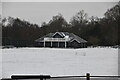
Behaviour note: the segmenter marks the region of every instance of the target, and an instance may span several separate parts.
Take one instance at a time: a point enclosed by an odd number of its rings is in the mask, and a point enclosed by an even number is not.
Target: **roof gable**
[[[75,41],[79,43],[81,42],[76,39],[74,39],[69,42],[71,42]]]
[[[60,32],[57,32],[53,34],[53,37],[57,35],[57,34],[62,37],[61,38],[65,37],[63,36],[65,35]]]
[[[70,33],[71,41],[70,39],[71,42],[76,39],[79,43],[86,43],[87,41],[76,35],[72,33]]]

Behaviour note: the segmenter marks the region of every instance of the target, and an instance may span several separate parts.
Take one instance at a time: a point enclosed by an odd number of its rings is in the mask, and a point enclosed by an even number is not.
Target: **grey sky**
[[[118,3],[116,2],[3,2],[3,9],[2,7],[3,11],[2,12],[3,16],[8,17],[6,16],[19,17],[21,19],[23,19],[30,22],[31,23],[35,23],[39,25],[43,22],[48,22],[51,18],[52,20],[52,16],[54,16],[58,14],[59,13],[61,13],[67,21],[69,21],[71,17],[75,15],[79,10],[85,10],[86,13],[88,13],[88,16],[92,16],[103,17],[105,12],[108,11],[106,10],[112,7],[116,4]]]

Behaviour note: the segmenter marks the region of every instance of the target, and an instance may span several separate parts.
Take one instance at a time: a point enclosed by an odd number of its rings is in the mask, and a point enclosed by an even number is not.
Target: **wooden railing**
[[[58,42],[62,42],[65,41],[63,42],[68,41],[71,39],[67,38],[44,38],[44,41],[51,41]]]
[[[52,80],[50,79],[54,80],[52,79],[57,80],[58,78],[58,80],[63,78],[63,80],[67,79],[68,80],[67,78],[69,78],[69,80],[74,80],[73,78],[78,78],[76,79],[75,80],[81,80],[81,78],[85,78],[84,79],[85,80],[92,80],[92,78],[99,78],[97,79],[93,79],[96,80],[102,80],[100,79],[105,80],[107,79],[104,78],[109,78],[107,80],[120,80],[120,76],[90,76],[90,73],[86,73],[86,75],[84,76],[64,76],[52,77],[49,75],[12,75],[11,78],[5,78],[0,80],[21,80],[25,79],[30,80],[28,79],[32,80],[30,79],[36,80],[34,79],[45,80]],[[70,79],[70,78],[71,78],[72,79]],[[103,78],[105,79],[102,79]],[[113,79],[111,79],[111,78],[112,78]],[[83,79],[82,79],[82,80],[83,80]]]

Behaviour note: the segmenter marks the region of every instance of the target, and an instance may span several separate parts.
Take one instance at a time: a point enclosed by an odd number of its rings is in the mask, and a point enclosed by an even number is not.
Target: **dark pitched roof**
[[[46,36],[47,37],[52,38],[52,37],[54,33],[50,33],[34,41],[38,42],[42,42]]]
[[[72,33],[64,32],[55,32],[58,33],[63,36],[66,37],[64,36],[69,36],[70,40],[71,43],[73,41],[76,40],[80,43],[86,43],[87,41]],[[52,38],[55,33],[50,33],[34,41],[39,42],[43,42],[44,38],[47,37]]]
[[[75,40],[77,40],[80,44],[82,42],[86,43],[87,41],[76,35],[72,33],[70,33],[70,37],[73,39],[70,39],[71,42]]]

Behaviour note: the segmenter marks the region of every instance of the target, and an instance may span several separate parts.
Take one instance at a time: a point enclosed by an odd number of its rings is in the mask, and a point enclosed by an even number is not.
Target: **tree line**
[[[39,26],[36,24],[31,24],[30,22],[16,18],[8,17],[12,19],[12,22],[6,26],[4,25],[2,25],[2,45],[13,45],[17,47],[23,47],[30,46],[34,46],[34,40],[35,40],[49,33],[56,32],[56,31],[63,32],[68,32],[73,33],[88,41],[88,45],[91,46],[91,45],[96,46],[110,46],[119,45],[119,41],[120,42],[118,38],[120,31],[119,33],[120,21],[120,2],[118,2],[115,6],[110,9],[109,9],[104,13],[104,17],[103,18],[93,17],[95,16],[88,17],[88,14],[83,10],[78,11],[70,20],[69,22],[66,21],[64,17],[60,14],[57,15],[52,17],[52,18],[48,23],[44,22],[43,22],[41,26]],[[2,19],[2,23],[4,23],[6,19],[4,19],[6,18]]]

